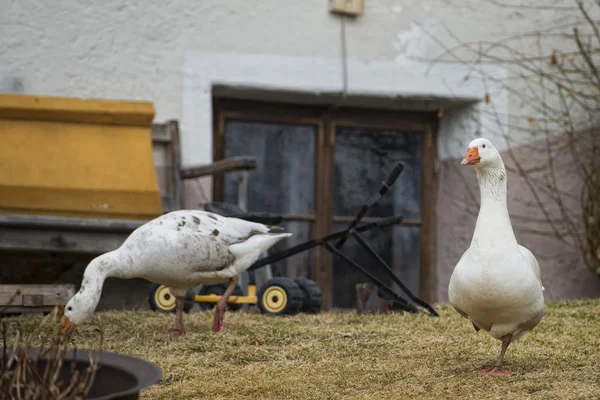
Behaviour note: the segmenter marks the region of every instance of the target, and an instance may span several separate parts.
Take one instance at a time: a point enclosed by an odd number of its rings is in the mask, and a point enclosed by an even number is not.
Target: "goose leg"
[[[499,375],[507,375],[510,373],[502,368],[503,360],[507,349],[512,339],[512,335],[510,334],[502,337],[502,346],[499,358],[495,366],[489,369],[478,371],[482,374]]]
[[[171,335],[175,337],[183,336],[187,333],[184,327],[183,319],[183,315],[184,297],[176,297],[176,309],[175,324],[175,328]]]
[[[217,303],[215,309],[215,313],[212,327],[212,331],[216,333],[223,332],[224,328],[224,315],[227,305],[229,298],[235,289],[238,283],[239,279],[239,275],[236,275],[229,280],[229,285],[219,301]]]

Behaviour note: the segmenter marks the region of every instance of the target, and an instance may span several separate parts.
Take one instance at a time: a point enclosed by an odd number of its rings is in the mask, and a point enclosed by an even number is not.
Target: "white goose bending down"
[[[183,322],[183,302],[186,291],[200,284],[215,284],[229,281],[229,286],[216,306],[212,330],[220,333],[223,329],[224,313],[229,297],[235,289],[239,278],[238,274],[252,265],[261,254],[291,233],[271,233],[268,226],[235,218],[229,218],[198,210],[181,210],[165,214],[137,228],[118,249],[104,254],[91,261],[85,270],[80,290],[66,304],[63,322],[63,333],[68,336],[74,328],[92,315],[100,299],[105,278],[114,277],[123,279],[142,278],[155,283],[169,286],[171,292],[176,298],[176,315],[174,336],[186,334]]]
[[[491,368],[479,372],[497,375],[508,374],[502,367],[504,355],[510,343],[516,340],[535,327],[541,321],[544,311],[543,288],[540,277],[540,268],[533,254],[526,248],[517,243],[511,224],[507,207],[507,176],[503,161],[499,153],[489,140],[479,137],[469,144],[467,154],[461,164],[475,166],[480,189],[481,203],[478,218],[470,247],[465,252],[453,271],[449,285],[449,300],[458,313],[472,321],[476,331],[483,329],[503,343],[498,362]]]

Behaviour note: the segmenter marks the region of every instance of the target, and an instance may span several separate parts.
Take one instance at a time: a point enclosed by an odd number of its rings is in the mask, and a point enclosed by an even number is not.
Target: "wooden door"
[[[372,231],[364,237],[395,270],[414,292],[429,301],[433,300],[435,285],[435,166],[437,162],[435,114],[413,112],[405,113],[352,109],[333,110],[329,107],[312,107],[225,100],[214,100],[214,160],[240,155],[257,157],[257,170],[249,174],[248,210],[267,211],[284,214],[284,227],[295,235],[279,243],[272,251],[278,251],[346,227],[364,203],[380,186],[397,161],[404,161],[406,169],[393,187],[363,221],[368,222],[378,217],[401,215],[406,219],[403,223],[382,231]],[[286,277],[305,276],[318,282],[324,293],[324,308],[336,307],[349,308],[355,305],[355,283],[367,281],[358,272],[336,260],[321,247],[283,261],[274,266]],[[213,199],[236,202],[235,176],[215,176]],[[362,265],[370,266],[372,262],[355,241],[351,240],[344,245],[344,252]]]

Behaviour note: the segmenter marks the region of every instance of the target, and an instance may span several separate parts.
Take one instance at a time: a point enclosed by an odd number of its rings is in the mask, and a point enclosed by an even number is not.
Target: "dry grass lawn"
[[[411,399],[600,399],[600,300],[548,303],[545,318],[535,330],[508,349],[505,366],[513,374],[507,377],[479,376],[476,371],[495,363],[501,344],[482,331],[476,334],[470,323],[447,306],[439,307],[442,317],[435,319],[422,315],[357,315],[351,312],[293,316],[285,318],[264,316],[252,313],[230,313],[226,315],[225,333],[217,336],[209,331],[212,313],[204,312],[185,315],[188,335],[177,340],[161,335],[171,328],[174,316],[143,311],[98,312],[91,321],[77,330],[73,337],[79,347],[98,347],[96,328],[103,325],[105,332],[105,349],[148,359],[158,364],[163,372],[162,382],[142,392],[142,399],[332,399],[336,398]],[[32,332],[39,322],[39,317],[6,318],[12,328],[18,323],[25,333]]]

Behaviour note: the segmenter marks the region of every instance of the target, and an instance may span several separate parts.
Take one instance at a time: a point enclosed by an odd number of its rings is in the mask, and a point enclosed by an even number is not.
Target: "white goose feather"
[[[507,180],[506,171],[500,155],[490,141],[480,137],[469,144],[469,152],[474,152],[479,158],[479,162],[468,153],[463,163],[475,165],[481,193],[481,205],[471,244],[455,267],[449,283],[449,299],[454,308],[463,316],[470,319],[476,327],[490,332],[493,337],[500,340],[511,334],[510,342],[515,341],[538,324],[544,314],[544,299],[539,264],[531,251],[517,243],[511,223],[507,207]]]
[[[142,278],[152,282],[169,286],[172,293],[176,296],[184,296],[187,290],[201,284],[214,284],[224,282],[245,270],[255,262],[262,253],[282,239],[291,236],[291,233],[270,233],[271,228],[265,225],[234,218],[228,218],[213,213],[197,210],[181,210],[168,213],[148,222],[135,230],[118,249],[104,254],[94,259],[86,268],[80,290],[71,298],[66,307],[65,314],[69,320],[78,325],[88,318],[94,311],[100,299],[103,283],[108,276],[124,279]]]

